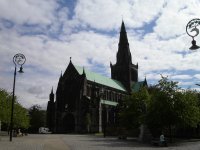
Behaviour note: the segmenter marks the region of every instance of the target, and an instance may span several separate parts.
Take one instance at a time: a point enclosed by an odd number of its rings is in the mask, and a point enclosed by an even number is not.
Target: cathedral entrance
[[[71,114],[66,114],[65,118],[64,116],[63,124],[63,128],[65,133],[71,133],[75,131],[75,120],[74,115],[70,113]]]

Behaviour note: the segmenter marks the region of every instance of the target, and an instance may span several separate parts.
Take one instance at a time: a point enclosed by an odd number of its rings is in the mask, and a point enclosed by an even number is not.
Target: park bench
[[[121,135],[117,137],[119,138],[117,139],[126,140],[127,138],[127,136],[125,135]]]
[[[151,145],[158,146],[159,146],[160,142],[159,138],[153,138],[151,142],[153,144]]]

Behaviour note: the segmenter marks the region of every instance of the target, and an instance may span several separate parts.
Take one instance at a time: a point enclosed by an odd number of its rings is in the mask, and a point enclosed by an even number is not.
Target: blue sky
[[[127,32],[132,58],[134,64],[139,63],[139,80],[143,80],[146,76],[149,84],[155,84],[161,78],[160,74],[167,76],[172,80],[177,81],[182,88],[189,88],[199,90],[195,83],[200,83],[200,50],[193,52],[188,50],[191,45],[191,38],[186,34],[185,29],[188,22],[194,18],[200,18],[199,0],[189,0],[185,1],[179,0],[156,0],[153,4],[152,0],[61,0],[0,0],[0,87],[12,92],[14,65],[11,58],[17,53],[22,53],[26,56],[27,60],[24,66],[24,74],[17,74],[16,91],[19,100],[24,106],[28,107],[34,104],[39,104],[45,108],[52,85],[56,91],[57,84],[61,71],[64,72],[69,62],[70,57],[72,57],[72,61],[75,65],[82,66],[90,70],[109,77],[110,75],[110,62],[115,63],[118,46],[119,35],[122,19],[124,20]],[[200,46],[200,36],[195,39]]]

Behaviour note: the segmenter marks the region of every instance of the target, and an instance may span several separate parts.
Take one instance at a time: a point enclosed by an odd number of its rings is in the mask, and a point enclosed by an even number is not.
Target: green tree
[[[10,125],[10,121],[11,105],[12,95],[5,90],[4,89],[0,89],[0,119],[2,123],[2,125],[8,129],[9,123]]]
[[[177,125],[181,127],[197,127],[200,121],[200,109],[199,105],[198,92],[193,90],[185,90],[181,92],[177,92],[175,96],[176,102],[175,108],[174,108],[178,117],[179,122],[178,123]]]
[[[46,125],[46,111],[41,109],[42,108],[38,105],[33,105],[29,110],[30,121],[30,125],[29,132],[34,133],[38,133],[38,129],[41,127],[45,127]]]
[[[176,130],[180,128],[192,128],[197,127],[200,121],[200,104],[199,95],[200,95],[197,91],[191,90],[183,90],[178,86],[178,82],[171,81],[166,77],[161,76],[161,78],[157,84],[148,88],[148,93],[145,88],[140,89],[140,91],[132,93],[131,95],[127,97],[122,106],[120,106],[120,123],[121,127],[128,129],[138,128],[141,124],[146,123],[148,127],[151,131],[154,136],[159,136],[162,130],[166,131],[170,137],[170,142],[172,139],[172,129]]]
[[[14,118],[13,120],[14,124],[14,128],[21,128],[26,129],[28,128],[30,124],[29,125],[30,121],[28,113],[28,110],[25,108],[20,105],[22,104],[20,104],[17,102],[16,101],[14,108]]]
[[[188,90],[181,90],[178,86],[178,82],[168,81],[170,80],[166,77],[162,77],[158,84],[150,88],[149,90],[151,97],[150,103],[149,103],[148,107],[147,118],[146,116],[148,126],[151,130],[154,135],[158,135],[161,130],[166,129],[168,129],[170,137],[170,142],[172,139],[172,128],[177,128],[181,126],[188,127],[196,127],[199,122],[200,115],[198,100],[198,95],[196,92]]]
[[[4,127],[4,129],[9,127],[10,124],[11,110],[12,94],[3,89],[0,89],[0,119]],[[17,102],[17,97],[15,97],[14,110],[14,115],[13,120],[14,128],[25,128],[25,129],[29,127],[29,117],[26,109],[21,105]]]
[[[148,105],[150,98],[147,90],[144,86],[144,88],[142,88],[137,92],[132,93],[132,94],[125,99],[125,106],[122,110],[121,108],[120,117],[120,122],[121,126],[126,128],[127,129],[133,129],[137,128],[142,124],[145,122],[145,118],[147,109],[147,103]]]
[[[155,135],[160,134],[159,132],[165,128],[168,128],[170,137],[170,140],[172,136],[171,135],[172,127],[177,124],[178,118],[177,111],[176,113],[175,108],[176,102],[175,93],[181,89],[178,86],[178,82],[169,81],[167,77],[165,77],[161,76],[161,80],[159,80],[158,84],[153,87],[150,88],[151,101],[150,102],[148,107],[147,122],[148,126],[151,130],[154,136]]]

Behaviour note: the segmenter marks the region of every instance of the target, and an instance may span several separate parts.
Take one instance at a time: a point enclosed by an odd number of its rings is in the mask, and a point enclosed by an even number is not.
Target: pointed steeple
[[[120,34],[119,41],[117,56],[117,64],[132,64],[132,59],[129,47],[129,44],[126,31],[124,22],[122,21]]]
[[[127,35],[124,22],[122,21],[120,33],[119,44],[126,43],[124,44],[129,44],[128,41]]]
[[[72,59],[70,56],[70,63],[72,63],[71,59]]]
[[[143,85],[144,83],[144,86],[148,86],[146,76],[145,77]]]
[[[128,39],[124,22],[122,19],[121,29],[120,34],[118,47],[116,64],[112,65],[113,64],[110,64],[111,70],[111,78],[117,80],[121,82],[127,90],[127,91],[131,93],[132,88],[131,90],[132,85],[136,82],[138,82],[138,64],[136,65],[132,64],[132,59],[131,52],[130,52]]]
[[[112,67],[112,62],[110,60],[110,67]]]
[[[53,94],[53,85],[52,87],[51,94]]]
[[[51,92],[49,96],[49,99],[52,103],[54,101],[54,97],[53,88],[52,86]]]
[[[86,77],[85,70],[83,66],[83,71],[82,75],[85,77]]]

